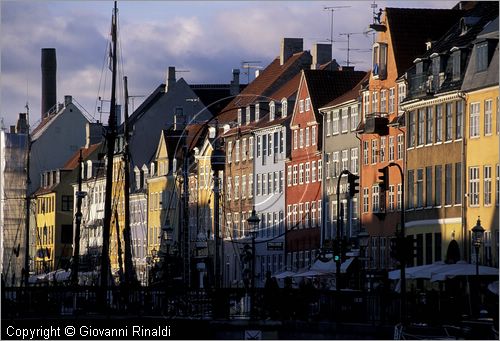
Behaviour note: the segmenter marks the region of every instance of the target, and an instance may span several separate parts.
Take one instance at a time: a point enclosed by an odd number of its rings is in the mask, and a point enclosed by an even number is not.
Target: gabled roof
[[[360,90],[361,90],[363,82],[366,82],[369,78],[371,73],[367,72],[366,72],[365,76],[350,90],[339,97],[338,97],[332,101],[323,106],[323,108],[326,108],[335,106],[346,102],[351,100],[355,100],[358,98]]]
[[[82,159],[85,160],[94,152],[99,148],[102,146],[102,142],[100,142],[95,144],[91,145],[87,148],[81,148],[73,154],[70,158],[62,168],[62,169],[69,170],[73,170],[78,167],[78,162],[80,154],[80,149],[82,152]]]
[[[427,9],[405,8],[385,8],[386,18],[388,22],[398,75],[399,78],[412,64],[415,57],[420,55],[426,51],[425,43],[429,41],[434,41],[440,38],[460,17],[464,11],[447,9]]]
[[[304,70],[303,73],[305,82],[306,82],[312,106],[315,110],[315,114],[318,115],[318,109],[350,90],[366,76],[366,72],[362,71],[338,71],[316,70]],[[315,118],[320,121],[320,116]]]
[[[238,108],[244,107],[256,101],[273,94],[283,84],[289,79],[299,72],[302,66],[309,65],[311,61],[310,53],[306,51],[293,54],[283,65],[280,65],[280,58],[278,57],[270,64],[236,97],[222,110],[218,117],[219,123],[228,123],[236,120],[236,113]]]

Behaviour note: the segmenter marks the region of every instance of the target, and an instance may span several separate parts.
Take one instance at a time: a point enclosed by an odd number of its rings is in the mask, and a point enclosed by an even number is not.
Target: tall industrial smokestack
[[[56,52],[55,48],[41,48],[41,53],[42,84],[41,113],[42,119],[43,119],[49,110],[55,105],[57,100],[56,91],[56,75],[57,67],[56,56]]]

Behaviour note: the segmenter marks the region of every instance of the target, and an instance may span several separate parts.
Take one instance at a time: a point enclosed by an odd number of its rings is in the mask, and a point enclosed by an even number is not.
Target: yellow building
[[[482,226],[485,230],[480,252],[480,264],[498,267],[499,263],[498,253],[499,243],[499,135],[500,128],[499,113],[499,75],[498,20],[487,24],[474,42],[470,61],[466,71],[462,88],[467,100],[465,130],[466,146],[466,182],[467,202],[465,220],[469,234],[470,260],[474,263],[476,259],[475,248],[471,246],[473,241],[471,230],[476,224],[479,217]]]

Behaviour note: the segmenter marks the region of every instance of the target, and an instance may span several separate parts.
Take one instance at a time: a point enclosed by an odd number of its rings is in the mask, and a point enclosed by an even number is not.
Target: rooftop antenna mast
[[[326,6],[322,9],[325,10],[327,10],[331,12],[330,32],[330,36],[329,41],[331,43],[332,47],[332,58],[333,56],[333,42],[334,44],[333,36],[334,28],[333,24],[334,18],[334,11],[335,11],[342,8],[349,8],[352,6]],[[332,66],[332,63],[330,63],[330,70]]]
[[[364,34],[361,32],[350,32],[348,33],[341,33],[338,35],[343,36],[347,36],[347,55],[346,66],[349,66],[350,62],[350,51],[353,50],[361,50],[359,49],[351,49],[350,46],[350,37],[351,35]]]
[[[247,74],[247,84],[249,84],[250,76],[250,69],[255,69],[259,70],[262,69],[262,66],[258,65],[254,65],[262,63],[261,61],[241,61],[242,68],[248,70],[244,72]]]

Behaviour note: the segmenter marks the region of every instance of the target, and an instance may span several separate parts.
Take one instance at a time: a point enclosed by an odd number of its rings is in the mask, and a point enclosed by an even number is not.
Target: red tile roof
[[[270,96],[277,91],[280,86],[284,84],[304,67],[309,66],[311,62],[310,52],[304,51],[293,55],[282,65],[280,65],[280,58],[278,57],[262,71],[258,77],[253,81],[223,109],[217,118],[220,124],[228,123],[236,120],[237,109],[248,105],[256,101]]]
[[[70,157],[70,158],[62,168],[63,169],[68,170],[72,170],[78,167],[78,161],[80,154],[80,150],[82,150],[82,156],[83,160],[87,159],[89,156],[91,154],[103,145],[102,143],[98,143],[91,145],[87,148],[81,148]]]

